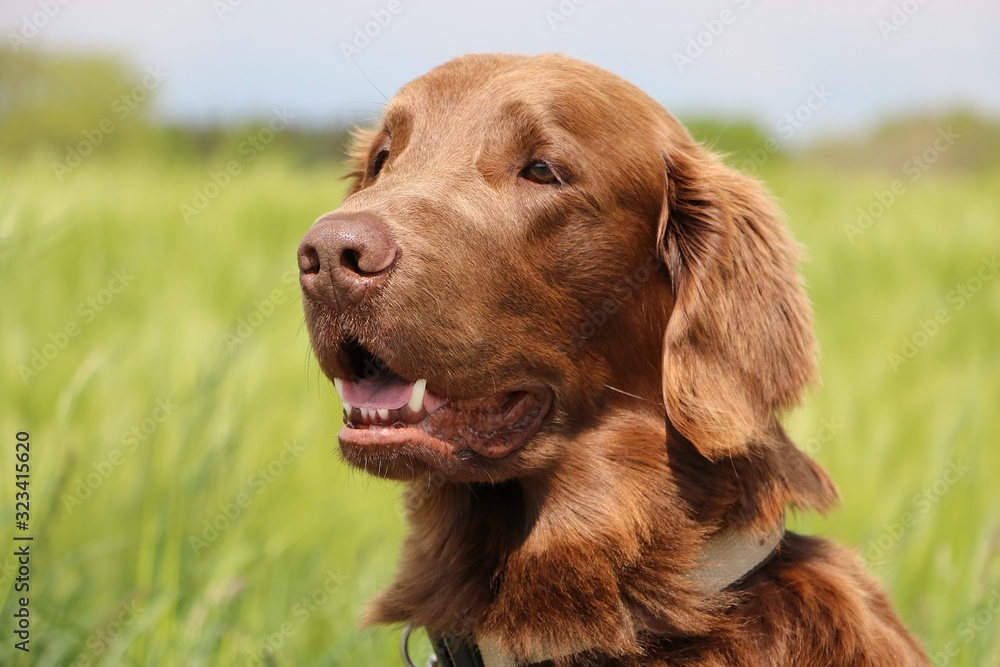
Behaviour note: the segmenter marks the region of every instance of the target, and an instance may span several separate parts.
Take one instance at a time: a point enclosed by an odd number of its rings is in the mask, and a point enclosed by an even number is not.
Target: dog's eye
[[[547,163],[541,161],[533,160],[521,171],[520,176],[526,179],[539,184],[555,184],[559,182],[558,178]]]
[[[381,171],[389,155],[389,148],[382,148],[374,157],[369,168],[369,176],[374,179]]]

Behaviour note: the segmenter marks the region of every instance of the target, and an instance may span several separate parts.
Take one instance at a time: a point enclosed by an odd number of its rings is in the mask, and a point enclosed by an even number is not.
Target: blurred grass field
[[[95,155],[58,183],[46,152],[0,159],[1,435],[6,444],[0,454],[2,665],[90,665],[397,665],[398,629],[357,629],[363,602],[390,579],[404,527],[396,505],[401,489],[348,470],[335,454],[340,411],[334,394],[310,357],[297,294],[295,247],[313,218],[338,205],[343,190],[337,164],[302,166],[277,151],[254,160],[186,223],[179,208],[203,190],[226,161],[191,162]],[[774,160],[761,170],[811,259],[802,267],[815,307],[824,381],[787,420],[790,433],[828,468],[840,486],[844,505],[828,517],[799,517],[796,526],[855,545],[890,589],[901,614],[941,665],[1000,665],[1000,282],[985,270],[1000,252],[1000,171],[925,174],[852,241],[845,229],[894,176],[875,172],[832,173],[818,166]],[[30,660],[12,647],[12,556],[14,435],[29,430],[32,444],[32,639]],[[905,338],[916,350],[894,369],[889,355],[906,352]],[[971,291],[959,308],[954,289]]]

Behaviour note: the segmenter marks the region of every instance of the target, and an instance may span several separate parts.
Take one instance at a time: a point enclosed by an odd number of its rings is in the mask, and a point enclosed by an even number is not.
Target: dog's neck
[[[720,610],[732,602],[732,595],[720,589],[742,573],[743,562],[722,564],[720,570],[706,569],[706,549],[725,524],[725,498],[707,503],[684,497],[686,485],[676,479],[681,462],[669,460],[665,429],[631,415],[576,439],[573,446],[548,471],[522,479],[493,485],[413,485],[408,494],[411,533],[405,541],[396,583],[375,600],[367,620],[376,623],[404,622],[427,628],[432,635],[486,644],[503,637],[503,653],[524,662],[591,649],[621,655],[639,652],[639,632],[667,636],[700,635],[724,623]],[[773,536],[775,522],[757,525],[755,538]],[[711,559],[731,556],[735,544],[727,543]]]

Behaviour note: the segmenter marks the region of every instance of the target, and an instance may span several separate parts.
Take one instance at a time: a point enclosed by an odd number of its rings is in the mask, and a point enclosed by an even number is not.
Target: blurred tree
[[[708,117],[691,117],[682,119],[686,127],[694,138],[716,151],[731,156],[761,147],[767,142],[769,138],[758,125],[748,121],[732,121],[726,122]]]
[[[113,131],[121,129],[123,111],[128,109],[129,124],[140,123],[149,103],[122,106],[124,96],[128,98],[137,81],[128,68],[112,57],[42,54],[23,48],[18,54],[8,49],[0,49],[0,150],[19,153],[39,144],[48,144],[60,151],[87,139],[85,133],[90,132],[92,144],[98,133],[107,135],[108,122],[113,125]]]
[[[91,154],[122,152],[147,159],[193,161],[244,160],[249,153],[245,146],[267,126],[268,121],[200,126],[163,125],[150,120],[151,102],[166,74],[153,67],[137,72],[115,57],[83,54],[68,55],[22,49],[19,53],[0,47],[0,152],[16,158],[37,150],[48,151],[53,157],[53,169],[60,180]],[[348,130],[340,127],[287,128],[268,137],[268,154],[287,152],[302,164],[341,160]]]
[[[985,170],[1000,167],[1000,120],[964,110],[958,110],[947,114],[910,116],[890,119],[877,127],[867,137],[832,137],[818,143],[809,151],[807,158],[826,165],[845,170],[864,169],[887,171],[903,175],[908,171],[932,166],[936,172]]]

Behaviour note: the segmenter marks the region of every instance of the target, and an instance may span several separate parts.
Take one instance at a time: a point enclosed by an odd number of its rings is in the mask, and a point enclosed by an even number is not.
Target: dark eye
[[[374,157],[369,168],[369,178],[375,178],[380,173],[389,155],[389,148],[382,148]]]
[[[548,164],[542,161],[532,160],[520,173],[521,177],[533,182],[544,185],[555,184],[560,181]]]

